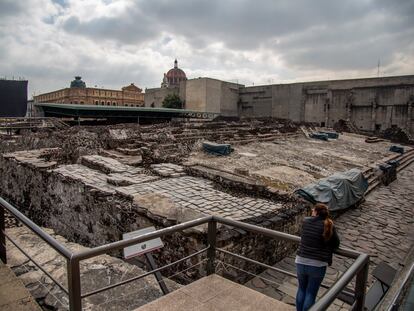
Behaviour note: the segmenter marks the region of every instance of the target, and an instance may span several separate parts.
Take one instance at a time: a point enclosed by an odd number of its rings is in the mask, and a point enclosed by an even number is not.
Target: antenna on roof
[[[378,66],[377,73],[377,77],[379,77],[380,73],[380,59],[378,59]]]

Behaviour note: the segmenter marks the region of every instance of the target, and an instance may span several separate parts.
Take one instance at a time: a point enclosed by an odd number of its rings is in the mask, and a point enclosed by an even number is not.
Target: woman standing
[[[332,264],[332,257],[333,251],[339,247],[340,242],[332,220],[329,214],[328,208],[325,204],[317,203],[312,210],[312,216],[305,218],[302,227],[301,241],[295,261],[297,269],[298,283],[298,291],[296,297],[296,309],[299,311],[306,311],[314,304],[320,286],[325,275],[327,266]]]

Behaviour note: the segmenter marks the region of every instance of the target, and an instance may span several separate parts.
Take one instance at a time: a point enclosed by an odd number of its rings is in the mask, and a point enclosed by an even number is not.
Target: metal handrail
[[[163,270],[181,262],[185,261],[196,256],[205,252],[209,249],[209,245],[208,247],[202,249],[190,255],[173,262],[147,272],[142,274],[117,283],[113,284],[107,286],[81,295],[81,298],[85,298],[102,292],[111,289],[137,280]]]
[[[73,254],[72,258],[80,261],[108,253],[108,252],[121,249],[130,246],[150,240],[162,237],[162,236],[170,234],[197,226],[207,223],[213,219],[213,216],[207,216],[182,223],[162,229],[158,230],[135,237],[128,239],[114,242],[81,251]]]
[[[36,266],[44,273],[62,290],[67,294],[69,294],[69,291],[62,285],[47,271],[35,260],[24,250],[11,238],[6,234],[5,233],[5,237],[22,253],[31,261],[32,261],[35,266]]]
[[[0,205],[7,210],[16,218],[32,231],[43,240],[48,244],[61,255],[67,259],[68,259],[72,256],[72,252],[43,230],[27,217],[1,197],[0,198]]]
[[[216,248],[217,251],[235,258],[243,260],[262,267],[268,269],[281,273],[294,278],[297,278],[297,274],[269,265],[260,262],[244,256],[230,252],[221,248]],[[342,293],[350,296],[354,296],[354,293],[343,289]],[[322,283],[321,286],[322,287],[327,289],[331,287],[327,285]],[[261,278],[260,275],[259,278]]]
[[[129,239],[119,241],[73,253],[44,231],[0,196],[0,258],[6,258],[4,223],[4,209],[8,210],[10,213],[59,253],[67,259],[67,268],[69,305],[71,311],[82,311],[82,299],[101,292],[136,280],[167,268],[178,263],[207,251],[207,274],[215,273],[215,255],[217,251],[235,256],[274,270],[290,275],[292,273],[261,263],[240,255],[234,254],[222,249],[216,248],[216,235],[218,223],[256,233],[275,239],[299,243],[301,237],[217,216],[207,216],[145,234]],[[135,277],[87,293],[81,294],[80,261],[140,243],[204,224],[208,224],[207,237],[208,247],[194,253],[177,261]],[[357,259],[347,270],[315,304],[310,310],[325,310],[344,289],[354,276],[358,277],[355,283],[355,303],[352,310],[363,310],[368,272],[369,256],[350,249],[339,248],[335,253],[344,256]],[[52,278],[55,283],[61,286]]]
[[[216,248],[217,251],[222,253],[233,257],[239,259],[258,265],[264,268],[268,269],[285,274],[292,277],[296,277],[296,274],[290,272],[282,269],[277,268],[273,266],[265,264],[247,257],[237,254],[233,253],[221,248]]]
[[[369,261],[369,256],[366,254],[361,254],[355,261],[336,282],[325,293],[311,308],[310,311],[322,310],[326,310],[326,309],[336,298],[353,278],[357,274],[366,267]],[[356,289],[355,294],[360,294]]]

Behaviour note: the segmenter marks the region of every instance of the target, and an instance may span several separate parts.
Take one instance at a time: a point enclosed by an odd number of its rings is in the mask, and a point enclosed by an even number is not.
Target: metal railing
[[[6,248],[5,239],[7,238],[68,295],[70,311],[82,311],[82,299],[137,280],[163,270],[205,252],[207,253],[207,262],[206,271],[207,275],[215,273],[215,257],[218,252],[240,259],[295,277],[293,273],[267,265],[241,255],[216,247],[217,223],[255,233],[274,239],[300,243],[300,237],[265,228],[216,216],[208,216],[172,226],[139,236],[76,252],[72,252],[44,231],[0,196],[0,259],[6,263]],[[186,257],[158,268],[120,282],[106,286],[90,292],[82,293],[80,266],[81,261],[101,255],[130,246],[198,226],[208,223],[207,240],[208,246]],[[68,289],[61,285],[12,239],[5,232],[5,225],[4,221],[5,209],[66,259],[67,263],[67,271]],[[335,254],[355,259],[353,263],[313,306],[310,310],[324,310],[330,305],[352,280],[356,276],[354,296],[355,301],[351,309],[363,311],[368,273],[369,255],[340,247]]]

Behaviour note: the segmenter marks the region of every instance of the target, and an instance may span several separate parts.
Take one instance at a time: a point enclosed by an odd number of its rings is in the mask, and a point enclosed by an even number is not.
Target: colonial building
[[[70,104],[93,105],[120,106],[124,106],[137,107],[144,106],[144,95],[141,89],[133,84],[124,87],[120,90],[93,88],[88,88],[80,76],[76,76],[74,80],[70,83],[70,87],[34,96],[34,103],[55,103]]]

